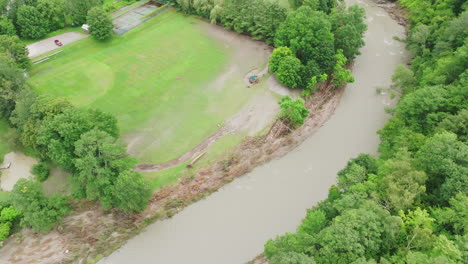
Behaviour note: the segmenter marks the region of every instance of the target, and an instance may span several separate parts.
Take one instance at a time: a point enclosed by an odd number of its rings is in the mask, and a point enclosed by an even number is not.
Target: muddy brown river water
[[[391,100],[385,95],[376,94],[376,87],[389,87],[393,69],[397,64],[406,62],[408,55],[405,51],[404,44],[392,39],[395,35],[404,38],[404,29],[389,17],[387,13],[370,0],[347,0],[348,4],[358,3],[366,9],[369,28],[365,36],[366,45],[361,50],[362,54],[355,61],[353,72],[356,82],[347,86],[336,112],[326,124],[297,148],[282,158],[270,162],[257,168],[250,173],[226,185],[217,192],[185,209],[170,219],[159,221],[147,227],[142,233],[128,241],[124,246],[100,262],[108,264],[146,263],[179,264],[191,263],[200,264],[238,264],[245,263],[262,252],[264,243],[269,239],[286,232],[294,231],[309,208],[326,197],[328,189],[336,181],[336,173],[345,166],[346,162],[360,153],[376,153],[379,141],[376,132],[389,117],[384,111],[385,107],[391,104]]]

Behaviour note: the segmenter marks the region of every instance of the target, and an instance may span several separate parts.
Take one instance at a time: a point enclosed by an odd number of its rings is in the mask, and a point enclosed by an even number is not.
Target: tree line
[[[70,26],[80,26],[87,23],[91,24],[91,28],[95,27],[98,32],[96,35],[98,39],[102,39],[107,38],[112,28],[112,23],[108,17],[105,9],[108,5],[103,5],[103,0],[0,0],[0,35],[7,35],[12,36],[17,35],[25,39],[40,39],[44,37],[49,33]],[[106,33],[104,38],[102,31]],[[105,19],[101,17],[106,15]],[[123,2],[130,2],[131,0]],[[92,9],[93,11],[89,14]]]
[[[410,68],[400,64],[393,76],[393,88],[401,94],[401,100],[391,112],[393,116],[378,133],[381,140],[378,157],[362,154],[348,162],[347,166],[338,173],[337,184],[330,188],[328,198],[310,209],[295,233],[288,233],[265,243],[264,253],[270,264],[288,263],[293,264],[331,263],[376,264],[405,263],[412,264],[468,263],[468,153],[468,53],[468,14],[466,1],[448,0],[401,0],[400,3],[409,11],[409,34],[406,40],[407,48],[414,53]]]

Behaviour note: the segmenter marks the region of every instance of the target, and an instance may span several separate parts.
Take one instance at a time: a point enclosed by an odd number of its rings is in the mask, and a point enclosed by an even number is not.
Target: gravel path
[[[33,58],[51,51],[59,48],[61,48],[54,43],[56,39],[60,40],[64,46],[74,42],[81,39],[88,37],[89,35],[76,32],[67,32],[47,39],[36,42],[27,46],[29,53],[29,58]]]

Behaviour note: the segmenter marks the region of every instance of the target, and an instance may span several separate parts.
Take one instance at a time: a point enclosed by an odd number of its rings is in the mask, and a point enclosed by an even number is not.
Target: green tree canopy
[[[320,67],[323,72],[328,72],[332,70],[335,63],[334,52],[334,38],[331,29],[331,24],[326,14],[318,11],[313,11],[309,6],[303,6],[295,11],[289,13],[285,21],[279,28],[276,33],[275,40],[275,47],[285,46],[289,47],[292,51],[301,61],[305,66],[310,60],[314,60]]]
[[[69,108],[63,111],[63,113],[56,115],[52,118],[45,119],[40,129],[38,136],[38,143],[46,149],[46,153],[49,158],[62,168],[72,170],[74,169],[72,160],[75,158],[75,142],[78,141],[83,134],[94,129],[98,129],[105,132],[114,137],[118,137],[118,130],[116,118],[97,110]]]
[[[30,65],[30,61],[28,57],[28,51],[25,45],[20,40],[17,36],[0,35],[0,53],[3,53],[11,57],[16,63],[19,67],[25,69]]]
[[[22,37],[30,39],[38,39],[46,35],[47,31],[47,22],[42,15],[37,9],[36,7],[32,6],[25,5],[20,7],[19,7],[16,15],[17,17],[17,24],[19,27],[19,33]]]
[[[45,197],[43,193],[41,185],[37,182],[24,179],[20,179],[15,185],[11,193],[11,199],[15,208],[23,212],[23,217],[22,222],[24,225],[32,227],[35,232],[47,232],[53,228],[63,217],[69,210],[69,206],[64,198],[57,196]]]
[[[284,96],[279,102],[281,110],[280,111],[279,118],[288,124],[294,127],[301,126],[309,115],[310,111],[306,108],[303,100],[301,99],[292,100],[289,96]]]
[[[104,40],[108,38],[112,35],[113,31],[112,32],[113,26],[112,21],[107,13],[100,7],[94,7],[89,10],[87,17],[87,23],[90,27],[89,28],[90,34],[95,38],[99,40]]]

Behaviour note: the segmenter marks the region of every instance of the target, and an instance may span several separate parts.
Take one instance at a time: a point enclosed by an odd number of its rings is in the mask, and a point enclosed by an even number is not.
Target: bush
[[[36,178],[38,181],[43,182],[48,178],[50,170],[50,166],[46,163],[42,162],[36,164],[32,167],[31,172]]]
[[[302,99],[298,99],[294,101],[288,96],[284,96],[279,102],[281,110],[279,116],[279,118],[293,127],[297,127],[303,125],[304,121],[308,116],[310,111],[305,107],[305,103]]]
[[[302,78],[303,66],[300,60],[293,56],[288,56],[283,58],[279,63],[278,68],[276,72],[276,76],[278,80],[281,84],[285,85],[291,88],[299,88],[302,84]]]
[[[106,12],[102,8],[98,7],[94,7],[89,10],[87,17],[87,23],[90,27],[89,30],[91,35],[95,38],[99,40],[104,40],[108,38],[112,35],[113,24],[112,21]]]

